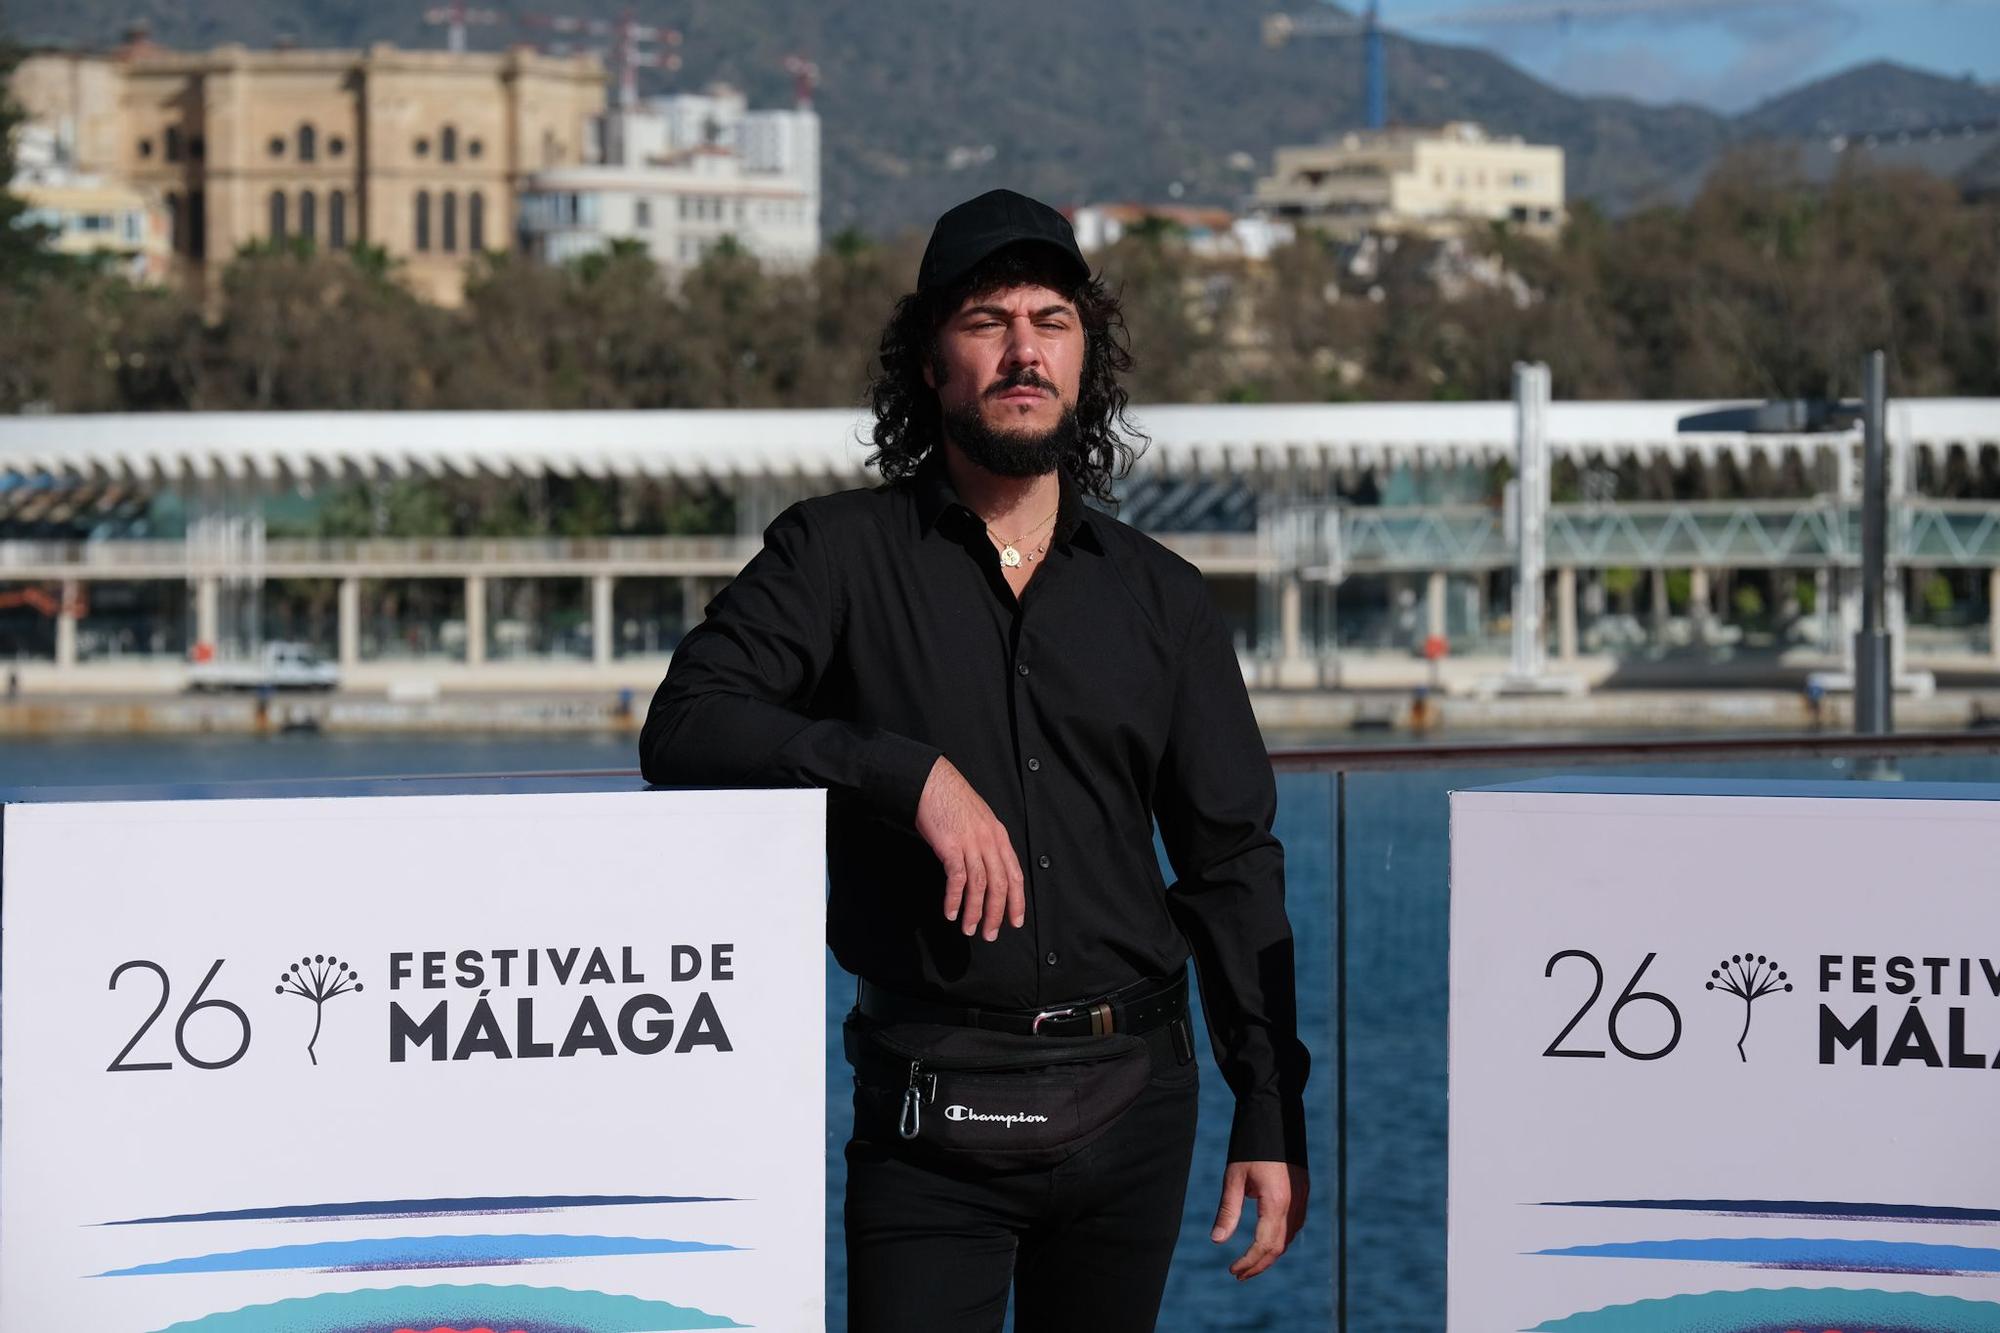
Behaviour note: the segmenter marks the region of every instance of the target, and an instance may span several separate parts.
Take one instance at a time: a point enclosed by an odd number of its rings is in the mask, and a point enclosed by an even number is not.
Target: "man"
[[[1254,1240],[1229,1270],[1243,1280],[1267,1270],[1301,1227],[1308,1193],[1301,1094],[1309,1060],[1296,1035],[1292,942],[1283,906],[1282,850],[1271,834],[1275,785],[1230,640],[1194,567],[1083,502],[1105,500],[1134,457],[1117,372],[1129,368],[1116,303],[1090,274],[1066,220],[1045,204],[996,190],[946,212],[881,342],[873,437],[884,486],[803,501],[771,523],[762,549],[678,648],[641,734],[646,779],[672,785],[814,785],[828,788],[829,940],[840,963],[861,978],[858,1012],[872,1020],[967,1025],[1041,1036],[1128,1031],[1145,1038],[1153,1071],[1144,1091],[1099,1139],[1049,1171],[967,1172],[905,1150],[894,1128],[860,1112],[847,1151],[848,1325],[858,1333],[999,1330],[1012,1286],[1020,1332],[1152,1330],[1180,1221],[1194,1136],[1198,1078],[1185,1018],[1185,963],[1195,958],[1214,1051],[1236,1100],[1223,1193],[1211,1239],[1227,1241],[1248,1198],[1257,1206]],[[1165,886],[1151,840],[1155,818],[1178,880]]]

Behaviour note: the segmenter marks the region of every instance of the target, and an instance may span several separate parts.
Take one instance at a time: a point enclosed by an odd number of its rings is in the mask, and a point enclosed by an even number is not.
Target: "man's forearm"
[[[924,784],[941,751],[931,745],[880,728],[830,719],[813,719],[758,698],[720,691],[690,693],[674,691],[670,677],[654,701],[640,739],[642,774],[650,784],[670,786],[819,786],[853,793],[878,812],[906,824],[913,822]]]

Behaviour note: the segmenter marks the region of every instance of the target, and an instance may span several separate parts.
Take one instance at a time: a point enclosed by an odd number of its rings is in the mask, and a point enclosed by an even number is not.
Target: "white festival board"
[[[824,1182],[823,792],[804,790],[18,804],[3,810],[4,967],[0,967],[0,1328],[44,1333],[276,1333],[456,1329],[629,1333],[702,1328],[823,1328]]]
[[[1550,782],[1452,795],[1449,1329],[1570,1333],[1970,1332],[2000,1330],[2000,788],[1907,785],[1884,798],[1885,784]]]

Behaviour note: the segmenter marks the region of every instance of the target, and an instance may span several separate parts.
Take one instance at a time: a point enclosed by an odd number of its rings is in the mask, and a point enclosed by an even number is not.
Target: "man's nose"
[[[1009,332],[1004,354],[1004,364],[1011,370],[1029,366],[1038,367],[1042,362],[1042,351],[1032,321],[1024,319],[1009,323]]]

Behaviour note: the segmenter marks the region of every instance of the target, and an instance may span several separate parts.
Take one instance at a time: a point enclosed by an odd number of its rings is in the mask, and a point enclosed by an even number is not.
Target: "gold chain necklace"
[[[1054,518],[1061,508],[1059,504],[1057,509],[1052,511],[1027,531],[1011,541],[1005,541],[995,536],[989,528],[987,535],[1000,547],[1000,562],[1007,568],[1018,568],[1024,560],[1032,562],[1045,552],[1049,539],[1045,538],[1035,550],[1024,556],[1017,546],[1025,537],[1039,530],[1042,525]]]

